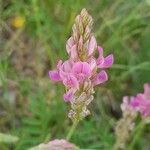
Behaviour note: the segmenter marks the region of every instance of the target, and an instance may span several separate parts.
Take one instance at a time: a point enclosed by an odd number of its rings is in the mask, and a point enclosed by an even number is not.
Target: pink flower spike
[[[88,48],[88,52],[89,56],[92,55],[97,46],[96,40],[94,36],[92,36],[90,40]]]
[[[69,38],[66,43],[66,49],[68,56],[67,60],[63,61],[62,63],[61,59],[57,64],[57,66],[56,71],[51,71],[50,70],[49,75],[52,80],[57,81],[61,80],[61,82],[64,86],[66,90],[65,94],[63,95],[65,102],[66,102],[70,101],[71,109],[69,112],[68,117],[72,119],[72,121],[77,121],[81,120],[91,113],[90,112],[87,107],[94,98],[94,92],[95,94],[94,86],[101,84],[108,80],[108,76],[106,72],[102,69],[100,68],[106,68],[106,69],[112,66],[113,62],[113,55],[110,55],[105,58],[103,55],[103,48],[97,45],[97,41],[92,32],[93,19],[92,18],[86,10],[87,9],[82,9],[81,13],[76,17],[75,22],[72,27],[72,34]],[[98,57],[94,56],[96,55],[96,51],[98,51],[99,55]]]
[[[73,100],[74,95],[72,89],[71,89],[65,93],[63,97],[65,102],[69,102],[69,101]]]
[[[51,80],[56,81],[61,81],[60,75],[59,75],[58,71],[49,71],[49,78],[50,76]]]
[[[121,104],[122,109],[123,107],[130,108],[125,110],[129,110],[129,109],[133,111],[134,112],[140,112],[141,116],[150,116],[150,96],[149,98],[150,94],[149,96],[150,91],[150,87],[149,84],[144,84],[144,93],[138,93],[134,98],[133,96],[129,98],[128,99],[128,104],[126,103],[125,102],[123,97],[123,104]],[[121,110],[124,111],[124,109]]]
[[[107,81],[108,79],[108,75],[107,74],[103,69],[101,72],[97,74],[95,78],[93,80],[93,85],[95,86],[99,84],[101,84]]]

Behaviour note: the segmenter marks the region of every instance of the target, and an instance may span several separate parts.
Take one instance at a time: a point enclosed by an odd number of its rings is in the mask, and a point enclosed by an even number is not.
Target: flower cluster
[[[125,111],[130,108],[131,109],[134,111],[139,112],[141,112],[139,113],[143,116],[150,116],[150,84],[144,84],[144,93],[140,93],[138,94],[134,97],[128,98],[130,97],[125,96],[123,99],[123,104],[121,104],[121,107],[122,111]]]
[[[150,84],[144,84],[144,93],[141,93],[137,94],[134,98],[133,96],[129,98],[130,97],[126,96],[123,98],[123,102],[121,105],[121,107],[123,114],[122,118],[118,121],[116,126],[115,129],[116,139],[116,143],[114,147],[114,150],[122,149],[126,149],[126,145],[129,140],[130,136],[132,132],[135,127],[135,120],[137,117],[139,111],[143,123],[146,124],[150,122]]]
[[[70,110],[69,117],[74,120],[79,120],[83,118],[89,114],[90,113],[88,109],[87,110],[87,106],[93,99],[94,87],[97,85],[101,84],[108,80],[108,76],[105,70],[106,68],[110,68],[112,66],[113,62],[113,55],[111,54],[105,57],[103,55],[103,51],[102,47],[98,46],[96,40],[94,36],[91,32],[91,30],[93,22],[92,18],[84,8],[76,18],[72,30],[73,30],[72,35],[68,40],[66,44],[66,49],[69,56],[68,60],[65,61],[59,60],[57,64],[57,69],[52,71],[49,71],[49,75],[52,80],[55,81],[61,81],[64,85],[66,89],[66,91],[64,95],[64,100],[65,102],[69,102],[71,103],[71,107],[72,109]],[[95,56],[96,50],[99,54],[100,55],[96,58]]]

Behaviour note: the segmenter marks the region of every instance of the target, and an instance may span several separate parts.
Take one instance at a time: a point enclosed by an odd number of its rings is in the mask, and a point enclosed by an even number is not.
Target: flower
[[[133,99],[135,97],[128,98],[130,97],[127,96],[123,97],[123,103],[121,105],[122,112],[123,114],[119,121],[116,123],[115,128],[116,141],[113,149],[116,150],[122,149],[126,149],[127,143],[132,133],[135,126],[135,120],[137,116],[137,111],[134,110],[130,103]]]
[[[80,61],[76,63],[73,65],[72,71],[74,75],[75,75],[79,82],[81,82],[85,80],[87,78],[91,76],[92,72],[90,66],[87,62],[82,62]]]
[[[53,140],[45,144],[46,143],[43,143],[35,147],[29,149],[32,150],[74,150],[78,148],[74,145],[75,144],[70,143],[67,141],[63,139],[57,139]]]
[[[11,21],[13,22],[11,22],[13,27],[18,28],[20,28],[24,26],[25,24],[25,18],[22,16],[17,16]]]
[[[123,98],[123,102],[121,105],[121,107],[123,114],[122,118],[118,121],[115,127],[116,141],[115,146],[114,144],[114,149],[126,149],[127,142],[128,142],[131,135],[136,124],[135,123],[135,119],[137,118],[138,112],[139,112],[142,119],[142,124],[145,124],[150,123],[150,84],[146,83],[148,84],[144,84],[144,93],[139,93],[135,96],[127,97],[129,96],[124,96]]]
[[[131,98],[127,97],[127,96],[123,98],[123,104],[121,104],[121,107],[123,111],[124,111],[129,108],[135,111],[140,112],[142,116],[150,116],[150,84],[144,84],[144,93],[140,93],[135,96],[136,97],[129,97]]]
[[[99,56],[97,60],[97,66],[100,68],[110,68],[113,64],[114,59],[113,61],[113,55],[111,54],[104,58],[103,55],[103,48],[102,47],[98,47],[99,55]]]
[[[55,71],[49,71],[49,77],[54,81],[60,81],[61,79],[59,74],[57,70],[53,70]]]
[[[98,85],[102,83],[103,83],[108,80],[108,77],[107,73],[103,70],[97,74],[93,79],[93,85],[96,86],[94,85]]]
[[[53,81],[57,82],[59,81],[63,83],[65,87],[66,91],[63,97],[65,102],[70,102],[71,104],[71,109],[69,113],[69,117],[74,120],[80,120],[89,114],[90,114],[89,110],[86,108],[93,99],[94,87],[101,84],[106,82],[108,80],[108,76],[105,70],[106,69],[111,67],[113,63],[114,59],[113,60],[113,55],[111,54],[105,57],[103,55],[103,49],[99,46],[97,46],[97,44],[96,40],[94,36],[91,32],[91,28],[93,23],[93,19],[92,18],[84,8],[76,18],[72,29],[73,31],[72,36],[67,40],[66,45],[66,50],[69,56],[68,60],[67,60],[63,62],[60,60],[57,65],[57,69],[55,70],[49,71],[49,76]],[[99,54],[98,58],[95,57],[95,53],[99,53]]]

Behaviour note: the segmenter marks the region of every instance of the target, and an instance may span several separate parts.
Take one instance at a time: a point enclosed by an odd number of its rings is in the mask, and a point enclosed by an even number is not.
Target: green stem
[[[145,123],[144,122],[140,122],[142,123],[138,123],[140,124],[136,127],[135,132],[136,133],[135,136],[134,136],[132,141],[128,148],[128,150],[133,150],[135,144],[136,144],[140,137],[144,129],[145,125]]]
[[[80,121],[76,120],[73,122],[73,124],[68,134],[67,135],[66,139],[69,140],[70,140],[79,122]]]

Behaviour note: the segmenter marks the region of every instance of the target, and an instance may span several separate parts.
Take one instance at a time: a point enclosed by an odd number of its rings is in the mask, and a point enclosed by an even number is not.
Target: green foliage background
[[[51,82],[48,77],[47,72],[55,67],[56,62],[59,58],[63,59],[67,58],[67,54],[65,48],[66,41],[71,34],[71,29],[76,15],[80,12],[82,8],[86,8],[92,16],[94,20],[94,24],[93,31],[98,43],[104,48],[106,54],[113,53],[115,58],[115,63],[109,71],[109,81],[104,85],[97,87],[95,98],[90,107],[91,115],[81,122],[74,134],[71,141],[81,148],[111,150],[115,140],[114,131],[115,122],[121,117],[120,104],[124,95],[134,95],[138,92],[143,92],[143,84],[150,81],[150,53],[149,49],[150,45],[149,39],[150,31],[150,23],[149,19],[150,15],[150,0],[58,0],[1,0],[1,28],[0,65],[0,131],[6,133],[10,133],[20,138],[15,144],[6,144],[0,143],[0,150],[14,149],[17,150],[23,150],[49,140],[57,138],[65,138],[71,125],[71,121],[67,117],[67,113],[69,109],[69,105],[63,102],[62,97],[64,90],[61,84],[56,85]],[[149,139],[149,128],[148,126],[142,136],[135,145],[135,150],[147,150],[150,148]],[[22,28],[16,29],[10,24],[15,16],[21,16],[25,18],[25,24]]]

